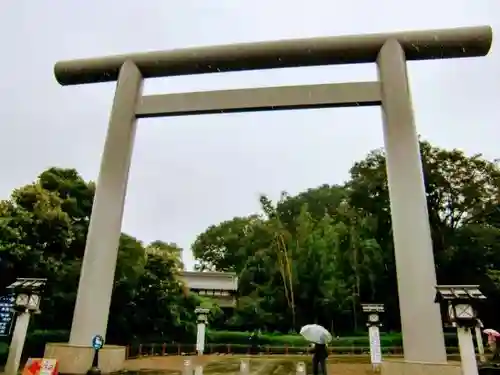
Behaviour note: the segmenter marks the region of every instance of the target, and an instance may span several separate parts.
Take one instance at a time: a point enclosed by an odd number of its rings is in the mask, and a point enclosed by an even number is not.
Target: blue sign
[[[11,294],[12,295],[0,296],[0,336],[9,336],[11,331],[14,320],[14,314],[13,309],[15,300],[15,296]]]
[[[97,350],[101,349],[104,344],[104,340],[102,336],[98,335],[95,335],[92,339],[92,347],[96,350]]]

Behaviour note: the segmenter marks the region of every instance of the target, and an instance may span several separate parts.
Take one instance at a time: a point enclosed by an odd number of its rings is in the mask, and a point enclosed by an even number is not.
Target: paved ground
[[[145,372],[159,374],[178,374],[183,370],[184,360],[190,359],[195,366],[200,365],[204,366],[204,375],[239,375],[240,357],[232,356],[217,356],[190,357],[176,356],[154,357],[135,359],[127,361],[126,366],[127,370],[134,372]],[[307,370],[307,374],[311,374],[310,361],[308,357],[299,357],[291,356],[273,357],[258,356],[250,358],[250,371],[249,375],[287,375],[294,374],[297,361],[302,361],[306,362]],[[328,375],[361,375],[372,374],[371,367],[365,360],[360,358],[360,363],[349,363],[344,359],[340,361],[333,357],[328,364]]]
[[[158,356],[156,357],[144,357],[137,359],[127,360],[125,364],[125,369],[129,371],[152,370],[182,371],[184,365],[184,361],[189,359],[194,366],[202,365],[205,367],[208,363],[218,359],[218,356],[195,356],[191,357],[185,356]]]

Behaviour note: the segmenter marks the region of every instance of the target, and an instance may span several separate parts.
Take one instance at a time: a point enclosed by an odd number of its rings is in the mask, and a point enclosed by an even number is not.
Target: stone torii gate
[[[108,318],[122,217],[137,120],[141,118],[234,112],[360,106],[381,106],[389,189],[405,359],[407,363],[446,363],[446,356],[439,308],[433,301],[436,279],[420,153],[408,82],[406,61],[485,56],[491,47],[492,29],[487,26],[465,28],[263,42],[143,53],[59,62],[55,65],[55,77],[62,86],[113,81],[117,82],[94,200],[69,344],[59,347],[62,373],[65,362],[74,360],[89,347],[92,336],[98,334],[105,336]],[[377,63],[379,77],[377,81],[245,89],[143,96],[141,91],[143,79],[170,76],[263,69],[357,63]]]

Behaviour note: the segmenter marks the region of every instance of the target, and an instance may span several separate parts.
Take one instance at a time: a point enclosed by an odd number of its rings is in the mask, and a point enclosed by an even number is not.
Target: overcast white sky
[[[131,52],[278,39],[490,24],[500,34],[500,0],[355,0],[343,1],[321,0],[197,0],[3,0],[0,9],[0,104],[0,198],[7,198],[14,187],[29,183],[43,170],[51,166],[74,167],[87,179],[96,179],[113,95],[114,84],[60,87],[53,76],[53,64],[59,60]],[[351,165],[372,149],[382,146],[381,118],[379,108],[359,108],[216,115],[140,121],[135,147],[123,225],[124,231],[146,242],[158,239],[175,242],[188,249],[194,238],[208,226],[237,215],[247,215],[258,210],[257,195],[262,192],[277,197],[282,190],[293,193],[325,183],[340,183],[346,179]],[[500,53],[495,41],[490,55],[482,58],[411,63],[409,68],[418,128],[423,137],[440,146],[461,148],[468,153],[482,153],[489,158],[499,157],[498,122],[500,115]],[[262,71],[173,78],[147,82],[146,94],[232,88],[369,80],[377,77],[374,66],[359,65]],[[190,269],[193,264],[191,253],[186,249],[184,259]]]

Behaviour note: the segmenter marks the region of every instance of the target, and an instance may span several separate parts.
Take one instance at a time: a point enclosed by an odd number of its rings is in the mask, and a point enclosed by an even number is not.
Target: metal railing
[[[210,355],[231,355],[244,354],[248,355],[252,354],[259,355],[304,355],[308,354],[308,347],[284,346],[272,346],[266,345],[258,346],[254,346],[238,344],[207,344],[205,347],[205,354]],[[187,356],[196,354],[196,346],[193,344],[182,344],[178,343],[170,344],[165,343],[161,344],[145,344],[136,344],[127,346],[127,359],[156,356]],[[354,346],[336,346],[327,348],[331,356],[368,356],[370,352],[370,347]],[[403,353],[403,348],[398,346],[392,347],[381,347],[382,354],[389,356],[401,356]],[[448,347],[447,351],[449,355],[457,355],[460,350],[456,347]]]

